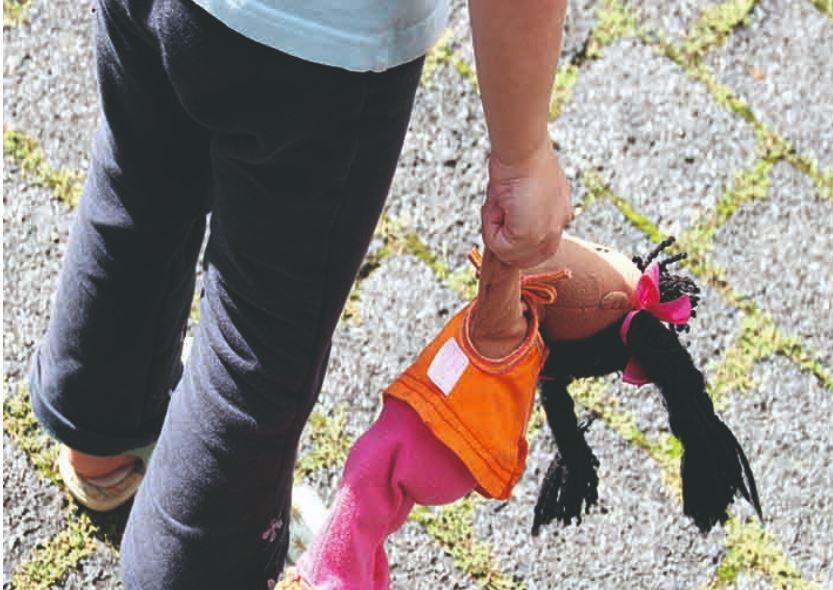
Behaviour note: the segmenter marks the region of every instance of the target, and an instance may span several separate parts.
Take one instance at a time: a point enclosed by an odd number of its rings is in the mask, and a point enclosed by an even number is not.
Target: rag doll
[[[659,380],[657,348],[681,368],[692,362],[676,338],[654,314],[683,325],[697,293],[692,282],[666,274],[669,261],[653,264],[653,257],[636,265],[611,250],[565,235],[558,253],[545,264],[522,274],[507,266],[487,251],[482,259],[475,253],[470,257],[480,273],[477,298],[456,314],[410,366],[385,390],[381,415],[351,449],[330,513],[309,547],[277,588],[314,588],[318,590],[389,588],[389,577],[383,541],[404,523],[414,503],[442,506],[475,491],[488,498],[507,499],[524,470],[527,448],[525,433],[533,406],[536,384],[543,374],[544,405],[560,451],[547,474],[536,509],[534,530],[555,518],[566,523],[596,502],[596,460],[584,438],[584,428],[578,426],[566,387],[573,378],[624,370],[630,380]],[[752,474],[736,440],[710,409],[700,373],[691,368],[700,378],[683,379],[685,386],[659,384],[671,397],[672,432],[680,437],[685,449],[683,470],[685,510],[699,523],[725,520],[725,509],[737,490],[758,506]],[[676,410],[702,413],[699,420],[687,416],[682,428],[675,424]],[[687,485],[692,454],[697,485]],[[716,432],[725,437],[715,442],[706,440]]]

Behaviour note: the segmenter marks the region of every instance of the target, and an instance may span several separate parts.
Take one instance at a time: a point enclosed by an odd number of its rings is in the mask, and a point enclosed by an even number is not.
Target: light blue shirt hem
[[[234,31],[258,42],[304,60],[354,71],[382,71],[411,61],[425,54],[437,40],[445,28],[448,20],[449,6],[447,0],[439,0],[426,18],[408,27],[363,34],[318,23],[262,2],[242,2],[238,0],[192,0],[198,5]]]

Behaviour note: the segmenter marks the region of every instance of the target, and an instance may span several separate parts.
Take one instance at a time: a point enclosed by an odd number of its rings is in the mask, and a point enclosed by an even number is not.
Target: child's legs
[[[196,262],[204,232],[210,171],[207,135],[183,110],[169,84],[158,55],[141,35],[100,8],[95,14],[95,48],[102,117],[94,142],[90,168],[82,199],[71,230],[49,327],[33,360],[30,380],[34,412],[47,429],[68,446],[93,455],[112,455],[153,442],[159,433],[171,390],[181,375],[180,349],[193,294]]]
[[[319,590],[382,589],[389,586],[389,575],[384,546],[385,538],[402,526],[415,502],[427,505],[438,505],[453,502],[473,490],[476,482],[461,461],[430,432],[413,409],[402,401],[386,397],[380,417],[366,433],[358,439],[349,455],[340,487],[324,528],[298,563],[303,576]]]
[[[209,131],[213,201],[201,319],[182,381],[175,392],[146,478],[137,495],[122,543],[122,569],[128,588],[223,588],[263,590],[282,568],[287,546],[287,528],[294,459],[300,433],[318,394],[325,371],[331,336],[382,209],[405,133],[421,66],[419,60],[382,73],[356,73],[304,62],[236,34],[189,1],[156,0],[146,26],[156,35],[172,85],[187,112]],[[142,16],[148,2],[127,0]]]

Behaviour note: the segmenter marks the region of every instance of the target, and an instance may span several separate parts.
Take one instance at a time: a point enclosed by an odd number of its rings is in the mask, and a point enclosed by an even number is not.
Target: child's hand
[[[520,271],[511,267],[498,259],[488,248],[484,253],[477,298],[470,324],[470,336],[475,349],[486,358],[499,359],[512,353],[523,341],[526,335],[528,322],[525,317],[521,295]]]

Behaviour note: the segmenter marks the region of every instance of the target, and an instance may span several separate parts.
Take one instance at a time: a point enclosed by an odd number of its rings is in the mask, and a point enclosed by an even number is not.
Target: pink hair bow
[[[636,289],[636,307],[627,314],[620,329],[620,336],[623,342],[627,345],[627,333],[634,315],[640,311],[646,311],[662,321],[672,324],[685,324],[691,317],[691,302],[688,295],[683,295],[673,300],[665,302],[660,302],[660,287],[659,283],[660,271],[658,263],[654,262],[646,268],[639,280]],[[623,370],[623,380],[628,383],[639,385],[651,382],[647,378],[642,368],[632,357]]]

